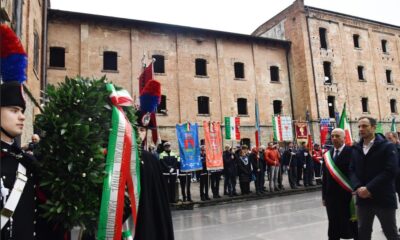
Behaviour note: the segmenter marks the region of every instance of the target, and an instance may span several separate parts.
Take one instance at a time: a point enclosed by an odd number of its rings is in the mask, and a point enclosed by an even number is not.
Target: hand
[[[171,168],[169,172],[172,173],[174,172],[174,168]]]
[[[365,186],[361,187],[356,190],[357,194],[360,198],[366,199],[367,198],[371,198],[371,194]]]
[[[305,170],[306,168],[306,164],[305,163],[303,167],[304,167]]]

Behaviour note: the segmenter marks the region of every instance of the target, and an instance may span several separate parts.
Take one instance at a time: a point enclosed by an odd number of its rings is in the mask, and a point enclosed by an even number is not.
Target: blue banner
[[[181,172],[189,172],[203,169],[200,157],[200,148],[198,138],[198,124],[185,123],[181,125],[177,124],[176,126],[176,130],[179,148],[180,153],[181,167]]]

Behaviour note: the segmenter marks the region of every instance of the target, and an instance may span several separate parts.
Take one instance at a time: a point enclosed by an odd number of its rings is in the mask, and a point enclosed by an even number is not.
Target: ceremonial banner
[[[307,122],[298,122],[294,124],[296,125],[295,126],[296,138],[299,141],[307,141],[308,137],[308,126]]]
[[[178,123],[176,126],[176,130],[179,148],[181,164],[181,168],[180,171],[185,172],[200,170],[202,169],[202,165],[200,157],[200,149],[198,137],[198,124],[185,123],[180,125]]]
[[[321,146],[332,146],[331,137],[331,133],[333,129],[333,127],[330,122],[330,118],[322,118],[320,121],[320,140]]]
[[[277,115],[272,117],[273,124],[274,140],[275,141],[293,141],[293,137],[292,120],[290,116],[283,116]]]
[[[222,146],[222,140],[220,128],[220,123],[218,122],[213,122],[211,123],[207,121],[203,122],[205,142],[206,154],[206,162],[207,170],[216,170],[223,169]]]
[[[144,63],[144,67],[143,71],[139,77],[139,93],[141,94],[144,88],[148,81],[149,81],[153,79],[153,63],[151,62],[146,68]]]
[[[240,123],[240,118],[238,117],[225,117],[225,139],[230,140],[240,140],[240,129],[239,131]]]

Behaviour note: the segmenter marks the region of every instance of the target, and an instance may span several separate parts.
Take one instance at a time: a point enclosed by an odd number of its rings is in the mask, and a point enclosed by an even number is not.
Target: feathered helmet
[[[25,99],[24,99],[22,83],[26,80],[27,56],[19,39],[10,27],[5,24],[0,24],[0,58],[1,64],[0,68],[1,92],[1,98],[0,105],[1,107],[10,106],[18,106],[25,110],[26,106]]]

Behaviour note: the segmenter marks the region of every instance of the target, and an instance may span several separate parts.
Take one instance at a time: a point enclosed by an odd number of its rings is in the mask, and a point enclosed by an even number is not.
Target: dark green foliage
[[[107,148],[109,133],[111,129],[111,108],[107,90],[105,77],[98,80],[83,79],[79,77],[75,79],[69,78],[57,86],[47,86],[46,99],[47,103],[44,107],[42,114],[38,115],[35,122],[35,126],[41,133],[42,139],[39,145],[39,152],[41,159],[40,186],[48,196],[48,201],[42,205],[44,217],[50,221],[61,224],[65,229],[71,229],[75,226],[81,226],[91,233],[96,232],[101,201],[101,195],[105,173],[105,160],[104,149]],[[124,108],[131,123],[135,123],[135,113],[133,108]]]

